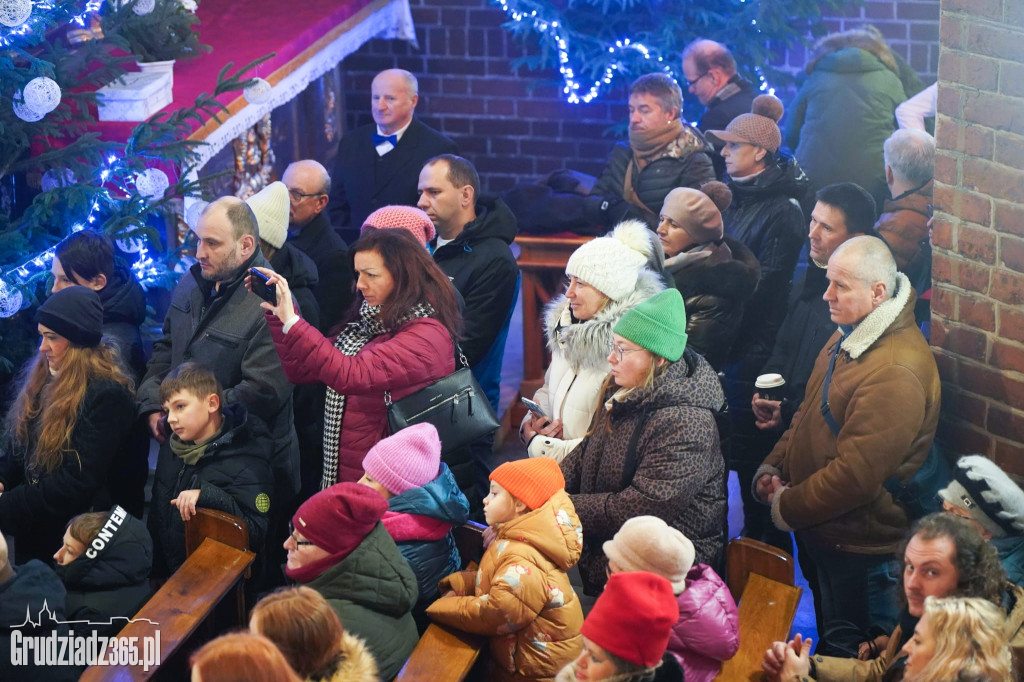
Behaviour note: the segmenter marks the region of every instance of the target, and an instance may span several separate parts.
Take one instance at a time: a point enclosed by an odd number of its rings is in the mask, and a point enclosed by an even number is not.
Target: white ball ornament
[[[32,11],[32,4],[31,0],[0,0],[0,23],[8,27],[17,27],[24,23],[29,17]]]
[[[136,175],[135,182],[136,187],[142,196],[152,199],[157,199],[162,198],[169,185],[169,180],[166,174],[161,170],[154,168],[150,168]]]
[[[155,8],[155,0],[139,0],[133,7],[133,12],[140,17],[152,13]]]
[[[250,103],[256,104],[261,103],[267,100],[271,94],[272,88],[271,84],[266,80],[262,78],[256,78],[254,84],[244,89],[243,94],[246,100]]]
[[[26,122],[36,122],[40,120],[45,116],[45,112],[40,112],[33,109],[21,102],[13,101],[12,106],[15,114],[22,120]]]
[[[60,187],[68,187],[75,184],[77,180],[74,173],[69,169],[52,169],[48,171],[42,176],[41,183],[41,187],[44,193]]]
[[[5,318],[11,317],[21,309],[23,298],[21,291],[17,288],[11,287],[4,281],[0,279],[0,317]]]
[[[137,253],[145,246],[144,239],[139,237],[134,237],[132,238],[126,238],[116,240],[119,249],[127,253]]]
[[[198,224],[199,218],[202,212],[209,204],[209,202],[203,201],[193,201],[188,207],[185,212],[185,223],[191,228],[195,228]]]
[[[29,81],[24,88],[22,93],[25,104],[32,110],[45,114],[54,110],[59,104],[61,100],[61,90],[58,84],[52,79],[45,76],[39,76]]]
[[[181,0],[181,4],[184,9],[194,14],[197,11],[198,7],[196,0]]]

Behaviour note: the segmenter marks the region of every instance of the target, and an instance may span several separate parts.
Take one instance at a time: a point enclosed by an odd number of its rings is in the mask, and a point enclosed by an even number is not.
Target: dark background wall
[[[419,46],[418,50],[401,41],[373,40],[342,62],[342,101],[345,127],[369,122],[369,88],[373,75],[384,68],[401,67],[418,75],[420,83],[420,101],[416,115],[455,140],[480,172],[485,189],[498,192],[518,182],[531,181],[555,169],[568,167],[599,175],[614,139],[604,132],[625,118],[624,85],[588,104],[567,104],[556,87],[535,86],[539,78],[553,79],[558,74],[511,70],[511,62],[524,53],[524,46],[501,27],[506,17],[501,9],[487,0],[411,0]],[[848,10],[845,16],[827,18],[826,24],[833,32],[871,23],[878,27],[894,49],[904,56],[927,84],[935,80],[938,60],[939,0],[873,0]],[[802,69],[806,56],[802,48],[780,56],[777,66],[794,72]]]

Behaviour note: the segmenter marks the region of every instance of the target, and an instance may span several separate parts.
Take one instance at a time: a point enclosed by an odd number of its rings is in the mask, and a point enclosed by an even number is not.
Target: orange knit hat
[[[552,459],[545,457],[536,457],[507,462],[499,466],[491,473],[489,478],[503,487],[514,497],[522,502],[531,510],[539,508],[555,493],[565,488],[565,481],[558,464]]]

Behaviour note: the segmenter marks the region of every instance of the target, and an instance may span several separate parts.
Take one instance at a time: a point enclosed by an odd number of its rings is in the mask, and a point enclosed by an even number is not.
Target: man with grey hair
[[[737,73],[736,61],[726,45],[707,39],[697,39],[686,46],[682,53],[682,69],[689,93],[695,96],[706,109],[696,127],[703,132],[710,130],[724,130],[733,119],[742,114],[750,113],[753,100],[758,93],[753,87],[752,83]],[[716,154],[712,156],[718,177],[722,177],[725,171],[724,160],[719,154],[722,144],[713,142]]]
[[[583,210],[588,222],[611,228],[623,219],[632,218],[646,221],[652,230],[656,229],[664,199],[671,190],[680,187],[699,189],[701,185],[716,178],[711,158],[713,149],[700,132],[681,120],[682,93],[678,84],[664,73],[650,73],[640,77],[631,84],[629,100],[629,142],[615,145],[603,173],[591,192]]]
[[[754,496],[771,507],[772,520],[780,530],[795,532],[816,565],[824,634],[844,620],[866,633],[870,627],[892,628],[897,617],[895,553],[910,524],[908,514],[883,487],[890,478],[907,483],[926,460],[937,425],[940,405],[940,384],[936,365],[928,345],[913,320],[914,293],[906,276],[898,271],[887,245],[877,237],[861,236],[847,240],[832,253],[827,265],[828,286],[824,295],[833,322],[839,327],[818,355],[800,410],[754,477]],[[850,640],[826,637],[823,651],[857,650],[856,632]]]
[[[883,146],[886,181],[892,198],[885,201],[881,215],[875,225],[876,232],[884,239],[891,249],[898,268],[907,275],[918,296],[915,313],[918,324],[930,319],[931,262],[932,258],[928,225],[932,212],[935,139],[924,130],[898,129],[886,140]]]
[[[271,464],[277,485],[270,507],[279,510],[299,489],[299,465],[292,413],[292,386],[285,377],[261,307],[261,299],[248,291],[243,283],[250,267],[270,268],[259,248],[257,220],[249,206],[236,196],[218,198],[206,207],[193,231],[196,237],[196,262],[181,279],[171,295],[171,302],[164,320],[162,337],[156,340],[146,373],[137,391],[138,413],[144,417],[153,437],[163,443],[170,434],[160,395],[160,384],[170,371],[185,362],[200,362],[214,373],[224,390],[224,403],[242,403],[250,413],[269,426],[274,443],[274,452]]]
[[[443,154],[457,154],[457,147],[454,142],[417,119],[413,115],[419,99],[417,77],[402,69],[389,69],[376,74],[371,85],[372,115],[374,122],[345,133],[340,141],[333,175],[334,185],[330,203],[331,221],[342,230],[342,236],[351,241],[358,238],[359,231],[368,215],[382,206],[395,204],[415,206],[418,198],[417,185],[419,171],[428,159]]]

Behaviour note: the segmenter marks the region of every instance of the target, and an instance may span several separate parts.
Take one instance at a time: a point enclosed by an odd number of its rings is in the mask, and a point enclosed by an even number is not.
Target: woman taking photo
[[[545,456],[561,461],[585,435],[596,407],[602,383],[609,372],[608,345],[612,339],[612,329],[626,311],[664,289],[660,277],[645,266],[653,252],[659,247],[652,242],[653,234],[640,221],[627,221],[620,224],[608,235],[583,244],[570,257],[565,271],[570,281],[565,294],[552,301],[546,309],[543,321],[547,344],[553,356],[542,386],[533,397],[547,416],[528,412],[521,425],[520,436],[531,456]]]
[[[324,383],[328,387],[324,420],[322,489],[339,482],[357,481],[363,476],[362,461],[369,449],[388,433],[385,392],[396,401],[455,371],[454,339],[459,333],[461,322],[452,285],[424,248],[405,230],[367,229],[351,248],[357,280],[354,307],[334,341],[327,339],[296,313],[286,279],[269,270],[262,270],[277,289],[277,304],[263,303],[273,339],[288,380],[296,384]]]
[[[725,401],[717,375],[703,357],[687,348],[685,309],[680,293],[674,288],[662,292],[627,312],[615,327],[608,360],[613,368],[601,391],[602,400],[587,437],[560,463],[566,486],[584,529],[584,546],[579,564],[586,594],[597,595],[605,583],[608,563],[602,548],[629,518],[644,515],[656,516],[683,533],[694,544],[696,561],[718,568],[724,541],[726,502],[724,466],[714,415]]]
[[[15,536],[17,564],[33,559],[49,560],[69,521],[78,514],[112,506],[107,477],[126,450],[134,415],[133,386],[114,347],[101,345],[103,312],[98,294],[87,287],[74,286],[53,294],[39,307],[36,318],[41,339],[38,355],[26,365],[16,399],[7,416],[7,441],[0,468],[0,532]]]

